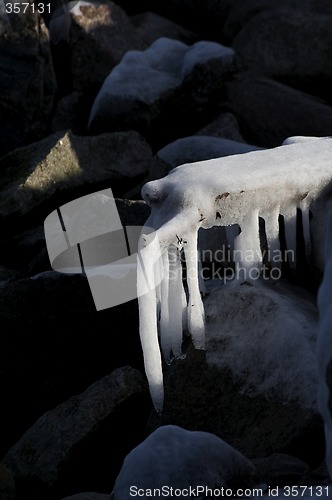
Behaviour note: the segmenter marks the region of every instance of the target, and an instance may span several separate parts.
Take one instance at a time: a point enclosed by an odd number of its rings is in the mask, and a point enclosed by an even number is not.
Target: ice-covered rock
[[[316,241],[316,247],[322,246],[324,239],[324,224],[316,224],[324,219],[331,189],[332,165],[330,159],[332,152],[332,138],[322,138],[307,141],[301,141],[267,150],[257,151],[183,165],[173,169],[165,178],[147,183],[142,190],[142,196],[152,209],[146,225],[156,230],[162,250],[165,254],[166,276],[172,284],[172,294],[166,286],[140,297],[140,333],[148,363],[148,350],[157,347],[157,323],[151,319],[157,315],[157,303],[160,302],[161,314],[160,332],[164,355],[168,361],[172,349],[175,356],[180,354],[183,325],[181,314],[163,315],[163,309],[170,310],[170,301],[176,301],[178,311],[187,307],[187,325],[196,349],[204,349],[204,310],[199,287],[199,270],[197,250],[197,233],[200,228],[207,229],[216,226],[229,226],[239,224],[241,231],[234,240],[233,258],[237,277],[256,280],[262,272],[264,256],[258,220],[264,219],[268,262],[272,269],[278,268],[286,257],[291,268],[296,267],[296,232],[297,210],[302,212],[302,231],[307,258],[312,260],[318,268],[324,264],[311,251],[312,241]],[[157,409],[161,411],[163,395],[160,375],[154,381],[148,369],[147,374],[154,397],[158,400]],[[180,271],[182,250],[185,258],[188,295],[184,301]],[[283,217],[287,254],[282,252],[279,230],[279,216]],[[152,277],[155,271],[146,254],[145,272]],[[164,335],[172,339],[170,343],[163,340]]]
[[[193,162],[237,154],[245,153],[250,151],[264,149],[258,147],[227,139],[220,138],[202,135],[197,135],[178,139],[159,150],[157,154],[162,160],[173,168],[180,165]]]
[[[171,495],[171,487],[174,496],[182,497],[194,495],[202,499],[208,492],[222,488],[245,487],[251,485],[255,469],[251,462],[240,453],[218,437],[210,433],[198,431],[189,431],[174,425],[167,425],[159,428],[153,433],[127,456],[114,486],[113,495],[114,500],[126,500],[131,496],[137,495],[145,499],[158,496],[157,489]],[[189,495],[189,490],[194,492]]]
[[[235,55],[232,49],[211,41],[200,41],[190,46],[176,40],[163,37],[155,41],[149,48],[144,51],[131,50],[126,53],[119,64],[114,68],[106,79],[93,104],[89,119],[89,129],[94,131],[131,128],[142,131],[147,131],[156,120],[163,122],[163,135],[167,137],[171,132],[165,125],[165,116],[174,118],[173,128],[178,126],[177,122],[184,123],[183,112],[188,119],[189,110],[195,120],[194,109],[196,114],[207,105],[215,94],[219,93],[226,75],[234,71],[234,65]],[[204,72],[204,78],[200,77]]]

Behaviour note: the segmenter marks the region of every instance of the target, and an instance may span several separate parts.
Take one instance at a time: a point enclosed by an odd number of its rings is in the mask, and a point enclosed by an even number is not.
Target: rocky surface
[[[91,492],[84,492],[86,493],[81,493],[73,495],[69,497],[64,498],[63,500],[110,500],[110,495],[108,494],[103,494]]]
[[[304,262],[295,276],[284,273],[282,290],[253,289],[244,284],[239,291],[228,287],[206,296],[209,332],[207,352],[195,351],[185,336],[186,358],[166,367],[166,402],[164,414],[156,416],[144,384],[143,358],[138,333],[138,309],[136,300],[97,313],[85,275],[62,275],[51,269],[45,241],[44,221],[48,214],[70,200],[111,187],[122,224],[142,226],[151,212],[139,193],[145,181],[165,176],[174,165],[279,145],[290,136],[332,136],[331,7],[329,0],[254,0],[132,0],[71,2],[68,10],[65,0],[53,1],[51,11],[6,14],[0,7],[0,315],[1,333],[0,368],[1,402],[0,457],[0,480],[0,500],[62,500],[103,500],[109,498],[126,456],[162,425],[177,425],[186,430],[211,432],[255,464],[257,481],[268,484],[328,484],[329,478],[324,461],[325,446],[322,420],[316,408],[314,350],[317,322],[316,295],[322,271]],[[118,370],[132,373],[141,390],[111,408],[118,389]],[[223,244],[226,232],[212,231],[199,239],[204,246]],[[326,214],[323,209],[313,223],[318,234],[325,223]],[[323,251],[319,236],[312,244],[318,262]],[[99,387],[98,404],[88,391]],[[112,390],[105,390],[105,379],[113,381]]]
[[[7,28],[0,36],[0,51],[1,55],[0,74],[0,113],[1,117],[0,128],[0,155],[20,146],[28,144],[32,141],[45,136],[49,131],[50,121],[56,97],[56,80],[52,60],[48,32],[43,22],[29,10],[26,16],[18,16],[12,15],[4,19],[8,22]]]
[[[13,473],[14,478],[21,486],[32,487],[36,490],[49,487],[66,490],[70,484],[75,485],[84,469],[91,471],[87,483],[98,480],[111,490],[111,477],[114,466],[111,459],[107,459],[109,448],[116,446],[118,442],[127,440],[128,436],[120,436],[121,429],[117,428],[117,435],[111,432],[112,428],[112,417],[131,396],[139,394],[147,390],[145,380],[140,372],[130,367],[123,367],[114,370],[111,374],[102,378],[87,388],[82,394],[75,396],[41,416],[34,424],[8,452],[4,459],[5,463]]]
[[[130,131],[108,134],[101,134],[97,136],[76,136],[70,131],[64,131],[52,135],[38,142],[12,152],[0,159],[0,167],[2,174],[0,187],[2,194],[0,209],[0,218],[25,215],[47,201],[48,209],[57,207],[70,191],[70,197],[76,188],[86,189],[91,186],[115,185],[120,183],[128,188],[130,184],[130,179],[136,181],[148,173],[149,165],[153,162],[151,149],[143,137],[134,131]]]

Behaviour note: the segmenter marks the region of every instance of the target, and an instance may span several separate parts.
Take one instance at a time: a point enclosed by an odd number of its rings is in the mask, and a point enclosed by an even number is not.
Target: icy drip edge
[[[147,237],[142,231],[138,255],[137,278],[137,291],[139,307],[139,331],[143,354],[145,370],[153,403],[157,412],[161,413],[163,406],[164,394],[161,356],[158,339],[157,304],[157,288],[160,282],[159,243],[156,237],[153,242],[146,246]]]

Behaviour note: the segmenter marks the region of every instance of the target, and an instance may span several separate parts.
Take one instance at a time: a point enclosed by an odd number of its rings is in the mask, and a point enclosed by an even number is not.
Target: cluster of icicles
[[[140,332],[146,373],[153,403],[158,412],[162,412],[164,399],[162,358],[168,363],[182,354],[183,330],[187,328],[196,349],[204,349],[205,338],[204,311],[199,281],[198,230],[219,226],[229,227],[238,224],[242,232],[233,241],[239,267],[259,269],[262,264],[262,256],[259,232],[259,217],[265,220],[266,240],[270,254],[280,248],[279,229],[279,216],[283,215],[286,246],[296,252],[296,216],[299,209],[302,213],[302,228],[306,251],[310,254],[311,232],[309,217],[315,209],[317,199],[328,192],[332,177],[332,138],[311,138],[296,137],[288,139],[279,147],[183,165],[172,170],[166,177],[146,183],[142,190],[142,197],[151,206],[151,214],[145,225],[155,231],[147,235],[142,231],[138,270],[138,285]],[[186,271],[186,290],[183,285],[180,251],[184,254]],[[247,249],[254,258],[246,261]]]

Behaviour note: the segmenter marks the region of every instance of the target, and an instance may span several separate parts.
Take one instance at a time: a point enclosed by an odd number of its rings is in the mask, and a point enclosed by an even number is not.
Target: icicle
[[[139,317],[139,330],[144,360],[145,370],[149,386],[151,397],[155,407],[156,411],[161,412],[163,407],[164,393],[161,357],[158,339],[157,316],[157,305],[156,286],[158,285],[159,273],[160,248],[157,233],[154,233],[154,239],[146,246],[148,236],[142,234],[140,243],[141,247],[138,253],[137,280],[137,292],[140,312]]]
[[[258,210],[254,210],[251,214],[245,216],[241,224],[241,233],[234,239],[234,257],[236,264],[236,274],[239,278],[254,279],[258,277],[262,266],[262,255],[260,246]]]
[[[273,253],[279,250],[278,237],[278,204],[285,221],[285,232],[288,260],[291,266],[295,265],[296,237],[296,217],[297,205],[309,197],[314,204],[324,190],[330,185],[332,176],[332,140],[328,137],[278,147],[178,166],[163,178],[147,183],[142,189],[142,197],[151,207],[151,217],[146,224],[155,229],[158,235],[161,253],[167,252],[169,247],[183,241],[187,272],[187,296],[181,287],[179,278],[156,289],[150,289],[139,299],[140,329],[146,371],[153,400],[157,410],[161,411],[163,400],[163,389],[161,363],[157,325],[157,302],[165,303],[161,318],[162,344],[166,352],[178,355],[181,341],[180,326],[184,308],[187,302],[187,318],[181,325],[190,332],[195,348],[204,348],[204,311],[199,286],[197,247],[197,232],[199,228],[208,229],[216,225],[229,226],[226,230],[230,244],[234,233],[241,225],[241,233],[234,240],[234,259],[238,267],[242,266],[248,279],[259,277],[262,265],[262,257],[259,233],[259,214],[265,217],[267,242],[272,254],[271,259],[275,262]],[[148,246],[139,275],[139,280],[156,281],[158,266],[151,262],[156,259],[156,251]],[[303,208],[303,229],[307,247],[310,241],[310,236],[308,216],[309,202]],[[168,275],[172,270],[172,264],[168,261]],[[314,211],[316,207],[311,204],[310,208]]]
[[[282,209],[282,214],[284,217],[285,239],[286,241],[286,254],[285,259],[289,266],[290,270],[295,270],[296,264],[296,239],[297,231],[296,233],[297,215],[297,206],[294,204],[292,204],[283,210]]]
[[[265,215],[263,215],[265,222],[265,230],[267,242],[267,246],[268,258],[270,264],[272,268],[280,268],[282,259],[281,260],[280,250],[279,227],[279,214],[280,210],[279,206],[272,210]]]
[[[188,301],[188,329],[191,334],[194,345],[197,349],[204,349],[205,343],[205,329],[204,310],[199,288],[198,273],[198,261],[197,256],[198,252],[197,247],[197,231],[191,233],[185,238],[184,247],[186,262],[188,293],[189,294]]]
[[[159,326],[161,346],[162,352],[165,360],[169,365],[171,357],[171,338],[169,334],[170,321],[169,300],[169,263],[168,252],[164,252],[162,258],[165,279],[162,281],[160,290],[161,294],[160,299],[160,319]]]

